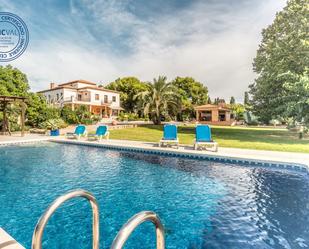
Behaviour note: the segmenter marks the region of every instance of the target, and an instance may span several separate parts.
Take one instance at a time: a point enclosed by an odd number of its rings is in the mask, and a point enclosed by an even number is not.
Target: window
[[[106,95],[104,95],[104,103],[108,103],[108,96]]]
[[[112,96],[112,101],[115,102],[116,102],[116,96]]]
[[[80,94],[78,94],[78,101],[81,101],[82,99],[82,95]]]
[[[99,100],[100,99],[99,94],[95,94],[95,100]]]

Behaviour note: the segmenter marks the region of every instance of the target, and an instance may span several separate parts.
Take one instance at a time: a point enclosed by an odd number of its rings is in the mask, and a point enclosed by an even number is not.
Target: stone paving
[[[21,135],[13,134],[11,136],[7,135],[0,135],[0,145],[6,144],[10,144],[24,142],[30,142],[41,141],[50,139],[50,137],[48,136],[36,134],[25,134],[25,135],[23,138]]]

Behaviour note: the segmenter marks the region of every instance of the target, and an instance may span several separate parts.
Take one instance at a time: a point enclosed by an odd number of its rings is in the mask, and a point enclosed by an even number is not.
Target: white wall
[[[90,101],[91,103],[99,105],[104,104],[104,97],[106,94],[107,98],[107,103],[112,107],[120,107],[120,95],[119,93],[109,92],[109,91],[90,89],[92,88],[85,89],[79,92],[77,90],[66,88],[62,88],[58,89],[51,89],[42,93],[45,96],[48,103],[53,103],[57,102],[57,93],[58,95],[58,103],[62,103],[64,99],[66,101],[67,101],[71,100],[73,95],[73,100],[76,101],[78,100],[78,94],[83,94],[82,101],[89,101],[88,96],[83,96],[86,92],[91,95],[90,96]],[[89,87],[89,85],[81,83],[75,83],[74,82],[73,87]],[[97,101],[95,98],[96,93],[97,94],[99,95],[99,99]],[[115,99],[117,100],[113,101],[113,97],[117,98]],[[61,102],[59,99],[61,99],[62,98]]]
[[[54,103],[61,99],[64,93],[63,92],[64,89],[52,89],[49,91],[48,91],[41,93],[45,96],[47,103]],[[58,93],[58,97],[57,95]]]
[[[72,89],[68,89],[65,88],[61,90],[64,90],[63,97],[64,95],[64,100],[72,99],[71,98],[72,95],[76,100],[77,98],[77,91]]]
[[[94,103],[99,104],[104,103],[104,96],[107,95],[108,101],[107,99],[107,103],[111,103],[111,106],[114,107],[119,107],[120,105],[120,97],[119,93],[116,93],[105,91],[90,89],[89,90],[91,94],[91,102]],[[97,100],[96,101],[95,96],[97,93],[99,96],[99,100]],[[115,98],[116,96],[116,101],[114,102],[112,102],[113,95]]]

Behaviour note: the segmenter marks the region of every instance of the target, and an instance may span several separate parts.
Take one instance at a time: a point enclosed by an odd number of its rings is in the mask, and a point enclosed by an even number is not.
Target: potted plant
[[[41,127],[45,129],[50,131],[50,136],[59,136],[60,134],[59,129],[62,128],[66,127],[66,124],[62,119],[58,118],[56,119],[51,119],[46,121],[41,124]]]

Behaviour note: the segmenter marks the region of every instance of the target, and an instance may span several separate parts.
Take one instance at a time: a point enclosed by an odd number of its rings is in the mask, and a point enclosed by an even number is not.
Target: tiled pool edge
[[[51,142],[70,144],[81,145],[85,146],[98,147],[130,152],[130,151],[150,154],[170,156],[185,158],[193,159],[197,159],[215,162],[235,164],[239,164],[247,166],[258,167],[268,167],[276,169],[282,169],[295,171],[309,174],[309,165],[297,163],[277,161],[267,160],[252,159],[239,157],[230,157],[217,155],[213,155],[198,153],[189,151],[183,151],[169,150],[169,148],[165,148],[153,147],[150,148],[131,145],[126,145],[112,144],[92,142],[85,141],[69,140],[53,140],[52,138]]]

